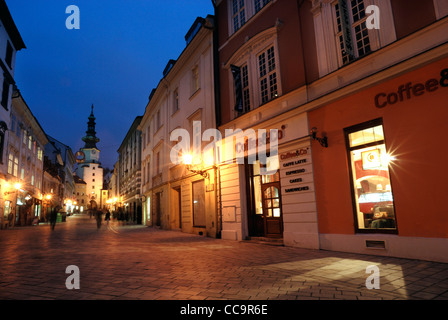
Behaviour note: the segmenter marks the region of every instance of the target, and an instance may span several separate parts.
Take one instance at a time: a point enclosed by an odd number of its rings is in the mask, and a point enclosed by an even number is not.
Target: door
[[[247,165],[246,168],[248,203],[248,210],[249,236],[260,237],[260,236],[280,238],[283,236],[283,226],[281,204],[280,178],[278,170],[275,172],[268,172],[265,165],[261,164],[257,161],[252,165]]]
[[[179,187],[175,188],[173,188],[173,202],[172,200],[173,208],[173,213],[177,218],[177,224],[176,228],[178,228],[182,229],[182,223],[181,204],[181,188]]]
[[[282,237],[283,231],[283,226],[281,208],[280,186],[279,182],[274,182],[272,183],[262,184],[262,201],[263,209],[264,227],[265,235],[269,237]]]
[[[156,220],[156,226],[161,226],[161,193],[159,192],[155,194],[155,200]]]

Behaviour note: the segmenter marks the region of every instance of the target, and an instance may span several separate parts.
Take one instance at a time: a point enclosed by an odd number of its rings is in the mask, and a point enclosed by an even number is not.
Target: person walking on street
[[[97,226],[97,230],[99,230],[101,226],[102,216],[103,212],[101,210],[97,210],[96,213]]]
[[[110,217],[110,211],[108,210],[106,210],[105,219],[107,226],[109,225]]]
[[[57,211],[59,211],[55,208],[52,208],[51,211],[50,216],[50,220],[51,230],[54,230],[56,224],[57,218]]]

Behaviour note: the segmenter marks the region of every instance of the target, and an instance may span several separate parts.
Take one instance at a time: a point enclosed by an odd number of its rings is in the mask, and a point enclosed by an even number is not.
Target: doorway
[[[155,204],[156,222],[156,226],[160,227],[161,225],[161,192],[157,192],[159,193],[155,193]]]
[[[173,199],[172,203],[173,207],[173,213],[174,215],[177,219],[176,224],[176,228],[182,229],[182,219],[181,200],[181,188],[179,187],[175,187],[177,188],[173,188]]]
[[[283,225],[281,199],[281,192],[279,171],[273,172],[267,172],[265,166],[257,161],[253,164],[246,166],[246,172],[248,199],[248,216],[249,236],[254,237],[258,237],[283,238]]]

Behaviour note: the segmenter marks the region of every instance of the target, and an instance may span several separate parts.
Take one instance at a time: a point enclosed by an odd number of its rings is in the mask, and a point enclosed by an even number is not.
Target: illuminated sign
[[[366,151],[361,153],[362,162],[363,170],[375,169],[381,167],[380,149],[373,149],[375,150]]]

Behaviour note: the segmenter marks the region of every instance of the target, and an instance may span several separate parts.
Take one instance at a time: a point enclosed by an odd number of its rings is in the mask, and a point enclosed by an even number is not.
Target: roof
[[[0,0],[0,19],[4,25],[5,28],[8,34],[11,39],[16,50],[18,51],[22,49],[27,48],[26,47],[22,38],[16,26],[12,17],[5,1],[6,0]]]
[[[86,184],[86,182],[80,178],[80,177],[75,174],[73,176],[75,184]]]

